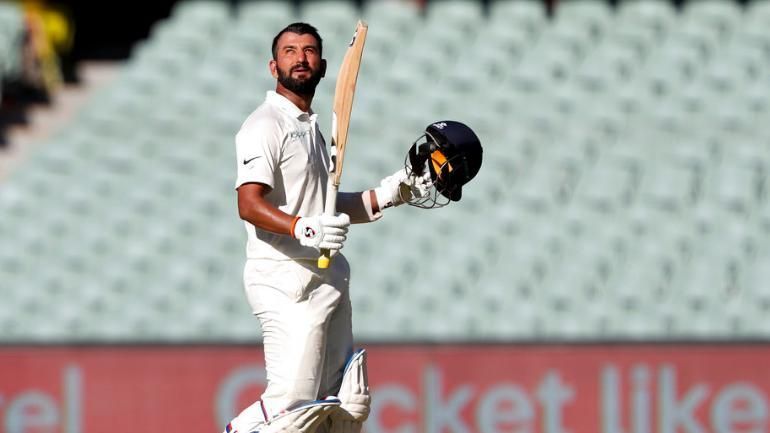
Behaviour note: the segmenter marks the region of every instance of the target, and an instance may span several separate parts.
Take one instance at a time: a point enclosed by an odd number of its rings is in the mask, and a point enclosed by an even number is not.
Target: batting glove
[[[381,181],[380,186],[375,189],[379,208],[384,209],[397,206],[409,201],[427,196],[433,184],[429,172],[421,176],[417,176],[408,172],[404,167],[392,175],[385,178]]]
[[[301,245],[311,247],[318,249],[328,249],[333,254],[340,250],[343,246],[350,223],[350,219],[348,215],[343,212],[333,216],[323,214],[312,217],[297,217],[294,221],[292,229],[293,236],[298,239]]]

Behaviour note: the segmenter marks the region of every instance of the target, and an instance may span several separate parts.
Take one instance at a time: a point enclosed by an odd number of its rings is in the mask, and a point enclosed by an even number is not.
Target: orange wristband
[[[294,238],[294,233],[295,227],[297,223],[300,218],[300,216],[295,216],[291,224],[290,229],[290,233],[289,231],[290,236]]]

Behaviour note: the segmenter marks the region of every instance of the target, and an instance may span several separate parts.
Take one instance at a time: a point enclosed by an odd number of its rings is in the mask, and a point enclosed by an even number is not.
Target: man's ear
[[[268,64],[270,72],[273,77],[274,78],[278,79],[277,64],[276,60],[272,59],[271,59]]]
[[[322,59],[321,62],[321,77],[325,77],[325,75],[327,67],[327,63],[325,59]]]

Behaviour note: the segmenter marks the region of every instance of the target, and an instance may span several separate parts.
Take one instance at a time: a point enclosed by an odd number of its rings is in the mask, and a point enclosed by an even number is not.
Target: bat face
[[[363,21],[359,21],[342,62],[336,83],[332,117],[332,127],[331,170],[334,184],[338,186],[341,175],[345,147],[347,139],[355,89],[368,27]]]
[[[332,117],[331,152],[329,183],[326,194],[326,199],[324,213],[329,214],[335,214],[336,198],[342,172],[343,161],[349,126],[355,88],[368,27],[363,21],[359,21],[351,41],[342,62],[336,83]],[[323,251],[318,261],[318,267],[322,269],[328,268],[330,261],[329,251]]]

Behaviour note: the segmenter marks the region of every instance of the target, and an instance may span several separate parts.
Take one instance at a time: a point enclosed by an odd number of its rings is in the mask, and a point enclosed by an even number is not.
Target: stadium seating
[[[251,315],[240,285],[245,236],[235,208],[233,136],[243,120],[274,84],[266,71],[271,38],[283,24],[300,18],[319,26],[330,68],[316,95],[315,109],[329,126],[335,74],[356,19],[364,16],[370,26],[353,117],[343,189],[365,189],[401,166],[408,147],[428,123],[446,118],[464,121],[476,131],[484,146],[484,164],[477,178],[464,187],[464,199],[441,210],[396,209],[376,224],[353,227],[345,250],[353,268],[352,292],[356,338],[369,341],[672,340],[708,338],[767,338],[770,334],[770,196],[770,86],[766,81],[770,58],[770,8],[767,1],[752,0],[745,7],[728,1],[691,0],[678,9],[664,0],[630,0],[613,7],[599,0],[565,1],[550,18],[540,2],[494,0],[431,2],[421,11],[414,2],[366,0],[360,8],[346,0],[303,0],[295,9],[288,1],[240,1],[233,10],[221,1],[182,2],[135,50],[118,79],[95,98],[65,130],[50,139],[0,187],[0,288],[6,297],[0,305],[0,341],[250,341],[258,338],[258,323]]]

